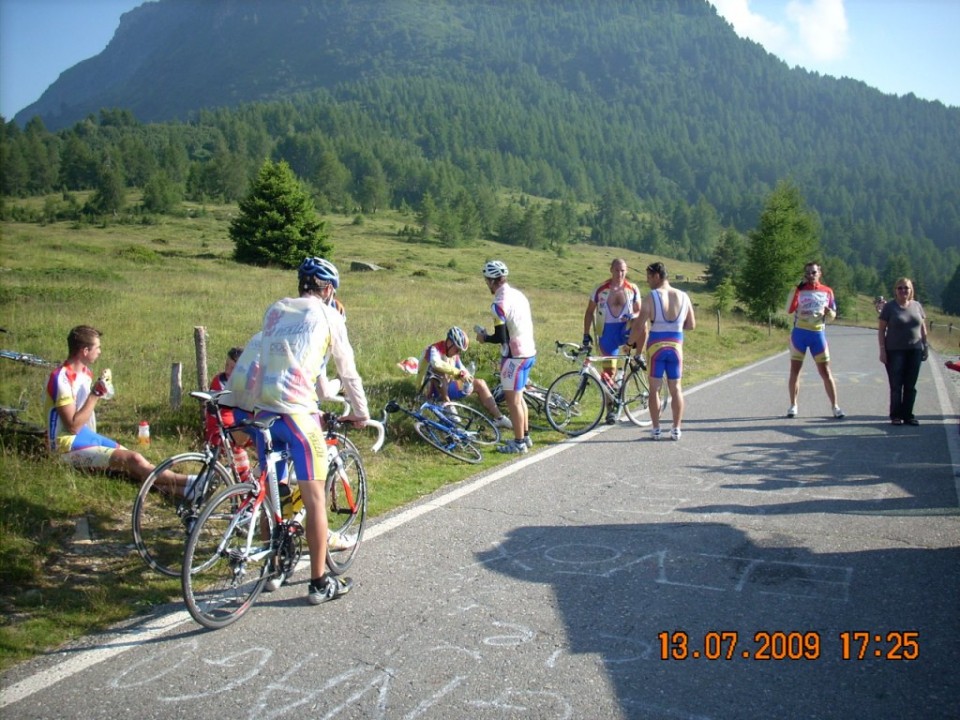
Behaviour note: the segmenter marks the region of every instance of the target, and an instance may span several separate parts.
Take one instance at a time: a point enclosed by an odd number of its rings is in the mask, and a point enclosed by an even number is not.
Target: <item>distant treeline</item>
[[[101,110],[58,132],[48,132],[41,119],[5,124],[0,142],[0,190],[7,197],[96,189],[95,199],[82,208],[68,198],[51,206],[50,213],[112,212],[123,187],[144,189],[143,212],[173,212],[181,199],[237,201],[264,159],[286,160],[311,191],[321,211],[372,213],[383,207],[408,208],[416,221],[408,230],[458,245],[482,236],[539,248],[584,241],[709,263],[726,233],[744,234],[755,226],[766,197],[783,178],[795,183],[820,221],[822,249],[854,288],[870,293],[890,292],[883,282],[893,257],[935,302],[960,263],[960,111],[910,97],[890,98],[859,83],[789,69],[752,42],[739,40],[708,4],[699,0],[536,2],[317,2],[297,0],[258,20],[257,54],[242,43],[224,44],[232,92],[255,85],[282,99],[191,112],[188,120],[139,123],[130,109]],[[201,83],[206,68],[197,67],[191,93],[179,93],[176,107],[203,107],[204,97],[221,98],[220,89]],[[151,14],[189,12],[199,38],[209,9],[159,2]],[[282,71],[268,54],[270,44],[283,43],[288,53]],[[148,86],[154,103],[168,77],[158,75]],[[321,47],[323,63],[304,61]],[[229,17],[217,29],[230,39]],[[504,203],[504,192],[523,201]]]

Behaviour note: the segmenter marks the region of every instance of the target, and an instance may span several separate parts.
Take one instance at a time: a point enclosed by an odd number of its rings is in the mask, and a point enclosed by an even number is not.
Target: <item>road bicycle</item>
[[[0,440],[6,446],[26,454],[41,455],[46,451],[46,428],[36,423],[25,420],[28,403],[26,390],[22,390],[16,406],[0,406]],[[0,358],[5,359],[35,367],[54,368],[57,364],[32,354],[0,349]]]
[[[238,620],[250,608],[271,578],[286,578],[293,573],[302,554],[306,509],[301,507],[289,518],[283,518],[277,469],[288,460],[287,452],[274,449],[270,427],[279,415],[269,415],[251,422],[262,435],[266,461],[257,480],[225,487],[206,503],[187,541],[181,573],[183,596],[190,615],[200,624],[211,629],[221,628]],[[338,431],[341,426],[336,416],[324,413],[323,420],[329,452],[324,495],[330,533],[326,560],[330,573],[341,574],[354,562],[361,544],[367,505],[366,473],[357,447]],[[375,452],[383,445],[384,424],[369,420],[369,425],[377,429],[378,437],[372,448]]]
[[[399,412],[408,416],[414,420],[414,429],[421,438],[440,451],[456,459],[473,464],[479,463],[482,459],[481,447],[493,445],[500,441],[500,431],[489,417],[471,407],[458,402],[438,403],[428,401],[422,402],[418,409],[409,409],[402,406],[395,400],[390,400],[385,407],[385,413],[393,414]]]
[[[249,424],[224,425],[219,401],[230,392],[225,390],[213,393],[195,391],[189,394],[203,403],[207,412],[216,419],[218,434],[199,451],[177,454],[159,463],[143,482],[133,506],[131,524],[135,549],[146,564],[154,570],[168,576],[177,577],[181,575],[184,545],[200,514],[203,504],[223,487],[243,482],[249,479],[236,466],[236,444],[233,437],[235,432],[250,432]],[[167,472],[184,475],[192,480],[187,495],[181,488],[164,483],[162,475]]]
[[[23,453],[33,455],[42,455],[46,448],[46,429],[42,426],[25,420],[21,417],[26,413],[27,403],[24,393],[21,393],[18,405],[9,407],[5,406],[0,407],[0,443]]]
[[[651,425],[649,417],[645,417],[650,397],[645,375],[646,365],[641,357],[603,356],[590,355],[590,347],[556,341],[556,351],[572,361],[582,360],[581,368],[559,375],[548,388],[545,410],[548,422],[553,429],[572,437],[581,435],[594,429],[606,415],[607,423],[613,424],[619,421],[622,411],[635,426],[644,427]],[[607,372],[599,370],[595,365],[612,361],[625,362],[622,378],[618,380]],[[667,398],[661,397],[661,408],[665,407]]]
[[[547,388],[537,385],[531,381],[523,388],[523,396],[528,408],[528,421],[530,430],[544,431],[550,429],[545,410],[546,402]],[[491,388],[491,393],[496,403],[505,409],[505,395],[502,383],[499,382]],[[509,414],[504,411],[504,415]]]

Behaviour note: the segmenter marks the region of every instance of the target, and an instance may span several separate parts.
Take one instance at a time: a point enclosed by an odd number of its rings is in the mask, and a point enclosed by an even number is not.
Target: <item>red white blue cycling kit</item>
[[[419,365],[418,380],[418,387],[424,388],[428,378],[428,372],[435,376],[441,375],[449,377],[449,382],[447,388],[447,395],[450,400],[460,400],[470,395],[473,389],[472,383],[463,385],[458,380],[460,373],[466,370],[459,353],[452,357],[445,355],[447,340],[442,340],[427,347],[421,357]],[[436,387],[426,389],[429,399],[435,399],[439,397]]]
[[[613,279],[608,279],[593,292],[590,298],[600,312],[602,321],[602,329],[597,341],[599,348],[604,355],[619,355],[620,347],[626,344],[630,331],[629,323],[635,315],[634,308],[639,306],[641,295],[639,287],[630,281],[625,281],[621,287],[613,288]]]
[[[527,385],[530,371],[536,360],[536,351],[531,308],[525,294],[504,282],[496,291],[492,308],[494,319],[494,334],[500,337],[501,347],[501,383],[504,390],[520,391]]]
[[[67,366],[60,366],[53,371],[48,379],[45,392],[45,403],[47,411],[47,437],[51,452],[58,454],[61,460],[82,468],[107,469],[113,452],[120,446],[116,441],[96,433],[96,414],[91,413],[89,420],[76,434],[72,434],[63,424],[57,409],[73,403],[77,408],[82,407],[92,391],[93,377],[88,367],[82,367],[78,372]]]
[[[836,314],[836,304],[832,289],[820,283],[803,283],[794,292],[788,311],[796,316],[790,338],[790,360],[802,361],[808,349],[816,363],[829,363],[829,350],[824,329],[828,312]]]

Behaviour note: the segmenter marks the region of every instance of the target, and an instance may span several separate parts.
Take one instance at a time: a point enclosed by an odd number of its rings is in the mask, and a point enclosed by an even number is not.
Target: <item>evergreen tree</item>
[[[147,182],[144,188],[142,203],[145,210],[152,213],[169,213],[179,205],[183,198],[182,188],[168,177],[165,172],[156,172]]]
[[[706,270],[707,281],[706,286],[708,290],[715,290],[726,281],[732,281],[742,269],[746,254],[746,244],[741,235],[731,228],[724,231],[712,255]]]
[[[958,264],[956,270],[941,294],[941,303],[944,311],[953,315],[960,315],[960,264]]]
[[[85,207],[86,212],[97,215],[104,215],[115,214],[122,210],[125,204],[125,183],[117,161],[113,158],[108,158],[101,168],[94,193]]]
[[[262,166],[248,195],[239,202],[239,215],[230,223],[229,234],[235,245],[234,257],[237,261],[257,265],[277,265],[287,268],[296,268],[306,256],[328,257],[332,249],[323,222],[318,219],[312,201],[300,186],[288,164],[282,161],[276,164],[268,160]]]
[[[768,320],[782,307],[791,285],[807,261],[815,261],[819,246],[818,227],[815,218],[806,208],[799,189],[790,181],[781,181],[768,197],[756,228],[750,232],[745,265],[735,278],[737,296],[748,308],[750,316],[758,320]]]

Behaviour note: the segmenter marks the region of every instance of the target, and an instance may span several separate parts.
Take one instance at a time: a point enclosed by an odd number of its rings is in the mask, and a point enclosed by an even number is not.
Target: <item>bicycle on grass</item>
[[[385,412],[391,414],[400,412],[414,419],[414,429],[421,438],[440,451],[456,459],[473,464],[479,463],[482,459],[481,447],[496,444],[500,439],[499,429],[486,415],[462,403],[452,402],[443,404],[427,401],[422,403],[418,409],[403,408],[395,399],[386,404]]]
[[[257,480],[225,487],[206,503],[187,541],[181,573],[181,583],[185,602],[190,615],[200,624],[211,629],[223,628],[243,616],[260,594],[269,578],[291,576],[302,554],[306,511],[302,507],[286,520],[282,515],[277,468],[289,459],[287,452],[274,450],[270,427],[279,416],[273,415],[252,422],[261,433],[266,450],[266,462]],[[330,573],[341,574],[354,562],[362,540],[367,502],[366,475],[360,455],[355,446],[338,431],[340,424],[335,415],[323,414],[327,443],[337,452],[330,452],[324,494],[330,534],[326,560]],[[383,424],[369,420],[379,436],[373,447],[374,452],[382,445],[384,435]]]
[[[232,434],[249,430],[249,426],[244,424],[225,426],[220,409],[220,400],[230,392],[226,390],[215,393],[191,392],[191,396],[201,401],[209,414],[217,419],[218,435],[212,442],[207,442],[200,451],[177,454],[159,463],[143,482],[133,506],[131,524],[135,548],[146,564],[162,574],[178,578],[181,574],[184,544],[200,513],[203,504],[215,493],[224,487],[246,481],[235,466],[235,444]],[[187,494],[163,482],[160,477],[167,471],[195,478]]]
[[[24,420],[28,406],[27,391],[22,389],[16,406],[0,406],[0,443],[28,454],[40,455],[47,451],[46,442],[46,428],[42,425]],[[32,354],[0,349],[0,358],[5,359],[35,367],[54,368],[56,364]]]
[[[582,360],[582,368],[559,375],[549,387],[546,398],[546,417],[552,428],[571,437],[582,435],[598,426],[606,411],[608,424],[615,424],[619,419],[622,411],[635,426],[644,427],[651,425],[650,418],[642,415],[648,410],[649,390],[645,376],[646,364],[640,356],[626,358],[619,356],[591,356],[589,347],[556,341],[556,350],[570,360]],[[622,379],[618,382],[607,373],[597,369],[596,363],[615,361],[626,361]],[[666,397],[661,397],[661,409],[666,407]]]

